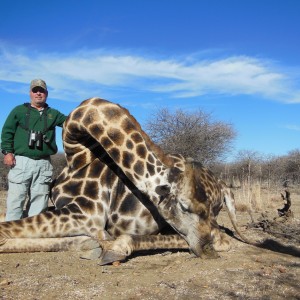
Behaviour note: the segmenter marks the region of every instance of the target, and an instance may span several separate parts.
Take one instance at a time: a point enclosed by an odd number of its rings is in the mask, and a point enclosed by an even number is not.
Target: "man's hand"
[[[4,163],[5,165],[10,167],[14,167],[16,163],[15,157],[14,157],[13,153],[9,153],[5,155],[4,158]]]

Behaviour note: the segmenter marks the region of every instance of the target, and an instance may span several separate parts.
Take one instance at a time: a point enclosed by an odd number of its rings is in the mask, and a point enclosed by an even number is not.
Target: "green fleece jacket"
[[[56,153],[57,149],[55,134],[55,127],[58,126],[62,127],[65,120],[66,116],[58,111],[50,107],[46,104],[42,114],[35,108],[30,106],[30,114],[26,104],[20,105],[14,108],[8,116],[2,129],[1,138],[1,149],[15,154],[16,155],[25,156],[34,159],[38,159],[47,157]],[[44,132],[45,138],[42,144],[42,147],[37,147],[35,142],[32,148],[28,144],[29,140],[29,130]],[[26,122],[27,117],[26,116],[29,112],[29,121]],[[29,126],[26,126],[27,122]]]

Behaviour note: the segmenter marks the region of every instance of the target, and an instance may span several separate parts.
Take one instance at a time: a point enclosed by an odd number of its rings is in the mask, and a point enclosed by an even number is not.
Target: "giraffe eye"
[[[188,212],[189,211],[188,207],[189,206],[184,203],[179,202],[180,207],[183,212]]]

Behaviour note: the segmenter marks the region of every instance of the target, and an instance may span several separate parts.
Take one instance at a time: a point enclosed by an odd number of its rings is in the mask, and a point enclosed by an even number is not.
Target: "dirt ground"
[[[239,212],[237,216],[240,228],[247,237],[256,240],[265,240],[264,249],[245,244],[230,236],[233,247],[229,252],[220,253],[220,258],[213,260],[203,260],[199,258],[194,258],[186,251],[163,251],[138,253],[118,265],[100,266],[96,260],[88,260],[80,259],[77,252],[45,253],[0,254],[0,299],[10,300],[59,299],[159,299],[287,299],[300,299],[300,195],[292,195],[292,211],[294,216],[287,219],[281,219],[273,220],[277,215],[276,207],[269,209],[263,218],[260,211],[254,214],[255,224],[249,227],[250,219],[248,214]],[[222,211],[218,223],[231,230],[232,227],[225,211]],[[279,202],[277,208],[283,207]]]

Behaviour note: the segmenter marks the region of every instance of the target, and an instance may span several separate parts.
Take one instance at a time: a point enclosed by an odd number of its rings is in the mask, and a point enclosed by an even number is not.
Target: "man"
[[[46,82],[40,79],[33,79],[30,85],[30,102],[16,107],[11,111],[4,124],[1,136],[2,141],[1,146],[4,157],[4,164],[11,168],[8,174],[8,181],[9,185],[7,199],[7,204],[6,221],[17,220],[21,218],[25,201],[28,194],[30,195],[30,206],[28,216],[32,216],[46,210],[48,206],[49,192],[53,168],[49,157],[57,152],[57,147],[55,137],[55,126],[62,126],[67,116],[50,107],[46,103],[48,92]]]

